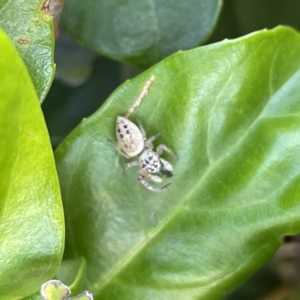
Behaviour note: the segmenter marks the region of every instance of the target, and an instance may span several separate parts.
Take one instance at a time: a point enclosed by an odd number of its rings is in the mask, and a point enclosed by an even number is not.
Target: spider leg
[[[160,156],[163,152],[164,151],[168,152],[171,155],[175,158],[177,159],[177,157],[175,153],[165,145],[164,144],[160,144],[156,149],[156,153]]]
[[[153,149],[153,145],[152,142],[159,136],[160,136],[161,133],[156,134],[155,136],[153,136],[146,140],[145,145],[147,149]]]
[[[147,141],[151,142],[152,143],[155,139],[161,135],[160,131],[159,133],[154,136],[150,137]]]
[[[151,174],[152,173],[149,173],[143,169],[142,168],[139,172],[139,176],[140,175],[146,180],[150,180],[154,182],[162,182],[162,178],[160,176]]]
[[[148,183],[144,177],[140,174],[138,177],[138,181],[147,189],[153,192],[161,192],[166,190],[168,185],[170,185],[170,183],[160,188],[154,187]]]
[[[166,160],[162,158],[159,158],[162,163],[164,167],[167,171],[173,171],[173,167],[172,167],[171,163]]]
[[[149,174],[148,177],[148,178],[154,182],[162,182],[162,178],[156,175]]]
[[[124,171],[125,171],[129,170],[127,169],[134,166],[138,166],[138,161],[134,161],[130,162],[124,165]]]
[[[131,107],[129,108],[124,117],[128,119],[129,117],[133,112],[141,103],[143,100],[147,95],[149,91],[150,87],[153,82],[155,78],[154,76],[151,76],[149,80],[147,81],[142,90],[140,94]]]

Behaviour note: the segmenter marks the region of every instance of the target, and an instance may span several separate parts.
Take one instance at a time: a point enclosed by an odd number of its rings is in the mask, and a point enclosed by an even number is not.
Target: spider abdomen
[[[142,134],[140,130],[134,123],[127,119],[123,117],[119,116],[117,116],[116,129],[116,134],[118,142],[121,148],[124,152],[125,153],[131,157],[137,156],[140,152],[141,153],[144,148],[144,139]]]

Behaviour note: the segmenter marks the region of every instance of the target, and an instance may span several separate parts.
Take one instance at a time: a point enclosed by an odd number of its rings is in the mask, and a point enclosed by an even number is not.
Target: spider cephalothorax
[[[147,139],[145,131],[141,123],[137,120],[139,126],[136,125],[128,119],[128,118],[135,108],[139,106],[142,100],[148,93],[150,86],[155,77],[151,77],[144,87],[141,94],[127,112],[124,117],[117,116],[116,127],[116,134],[119,146],[119,153],[126,158],[138,157],[138,160],[125,164],[125,170],[133,166],[139,166],[141,169],[138,176],[138,180],[143,186],[151,191],[156,192],[164,191],[169,184],[161,188],[154,187],[147,182],[149,180],[156,182],[161,182],[162,178],[156,174],[160,174],[159,173],[166,177],[171,177],[173,168],[171,164],[160,156],[164,150],[176,158],[176,156],[173,151],[163,144],[159,145],[154,152],[152,142],[161,134],[158,134]]]
[[[146,149],[139,155],[138,160],[139,166],[147,172],[150,173],[157,173],[161,171],[162,165],[159,158],[159,155],[155,152],[149,149]]]

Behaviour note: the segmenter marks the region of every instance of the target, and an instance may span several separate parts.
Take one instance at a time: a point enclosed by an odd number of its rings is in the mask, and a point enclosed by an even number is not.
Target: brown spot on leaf
[[[48,13],[49,11],[49,6],[50,0],[45,0],[43,3],[42,8],[41,6],[41,10],[45,13]]]
[[[29,44],[29,40],[25,39],[19,39],[17,42],[20,44]]]

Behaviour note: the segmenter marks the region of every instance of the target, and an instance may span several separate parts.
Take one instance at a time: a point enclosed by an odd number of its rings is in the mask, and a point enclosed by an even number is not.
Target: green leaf
[[[0,26],[8,35],[22,57],[27,67],[40,102],[43,101],[51,85],[53,79],[55,68],[53,61],[53,54],[54,44],[52,19],[49,14],[47,0],[27,0],[25,3],[21,0],[8,1],[10,0],[0,0]]]
[[[131,0],[112,0],[108,1],[102,0],[90,0],[84,2],[80,0],[70,0],[66,2],[62,15],[61,26],[74,37],[96,51],[115,59],[122,61],[128,62],[141,67],[147,67],[159,61],[169,55],[179,50],[190,49],[205,41],[212,31],[221,8],[222,0],[193,0],[177,1],[169,0],[161,1],[153,0],[149,1]]]
[[[289,28],[279,27],[270,31],[263,31],[232,41],[227,41],[176,54],[119,88],[93,116],[82,122],[56,151],[56,158],[66,216],[67,235],[66,239],[65,260],[81,256],[88,261],[84,288],[89,290],[100,300],[119,299],[170,299],[174,300],[205,299],[221,299],[255,271],[271,256],[281,243],[283,235],[296,233],[300,231],[300,35]],[[176,162],[167,153],[162,156],[174,164],[174,177],[164,180],[158,187],[173,182],[164,193],[153,193],[143,188],[137,181],[138,168],[131,168],[124,175],[123,167],[127,160],[119,156],[113,148],[109,140],[115,140],[115,124],[117,115],[123,115],[137,97],[145,83],[153,74],[156,78],[146,99],[134,113],[131,119],[139,118],[146,130],[148,138],[160,131],[162,135],[155,142],[155,146],[164,143],[176,152],[179,158]]]
[[[53,276],[58,268],[62,257],[64,238],[64,230],[62,206],[57,176],[51,146],[39,103],[32,83],[22,60],[6,35],[0,30],[1,53],[0,60],[0,80],[1,84],[0,91],[0,149],[0,213],[0,300],[20,299],[39,290],[41,284]]]

